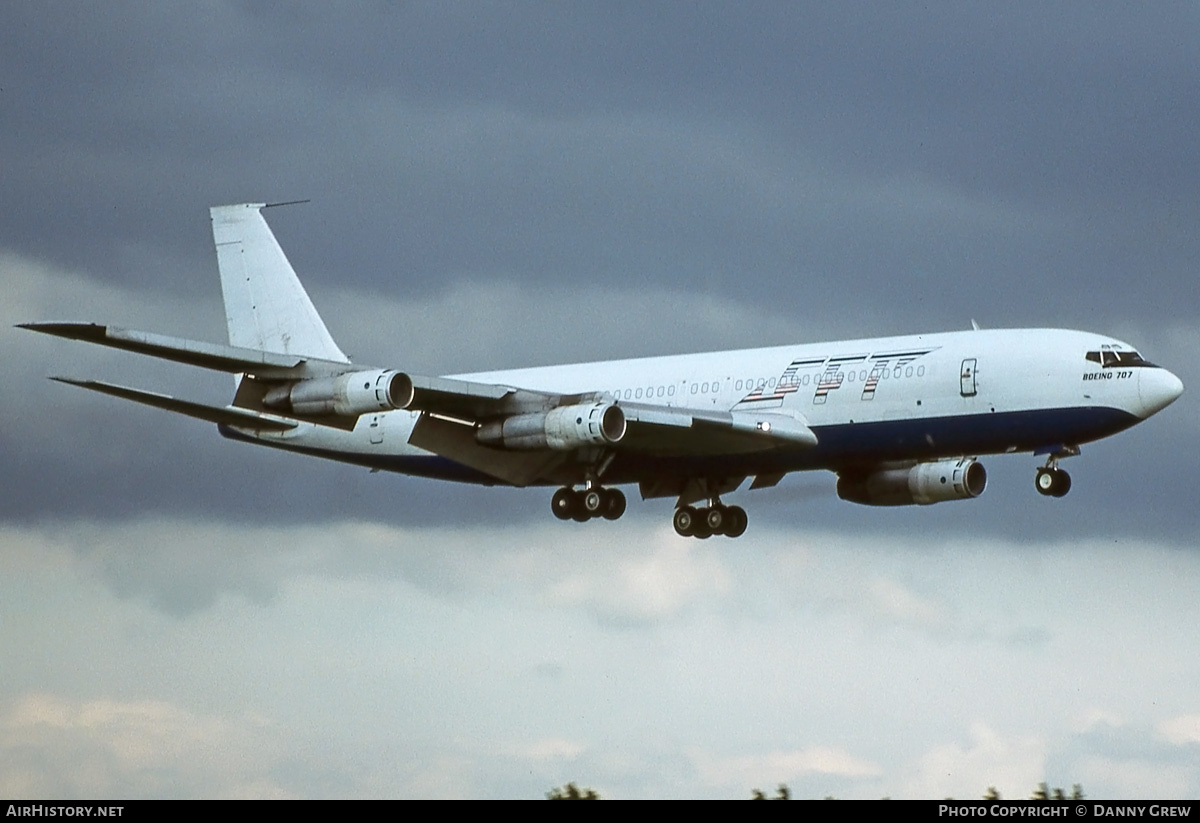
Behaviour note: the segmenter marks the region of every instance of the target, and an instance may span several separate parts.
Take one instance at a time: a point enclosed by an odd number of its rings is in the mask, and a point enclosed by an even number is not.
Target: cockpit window
[[[1119,366],[1127,368],[1132,367],[1156,367],[1151,363],[1143,359],[1136,351],[1119,351],[1109,348],[1105,348],[1099,351],[1091,351],[1086,353],[1086,359],[1091,362],[1098,363],[1105,368]]]

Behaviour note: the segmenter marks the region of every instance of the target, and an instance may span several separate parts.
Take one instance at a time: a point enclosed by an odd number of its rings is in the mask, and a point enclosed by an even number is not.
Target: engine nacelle
[[[882,506],[907,505],[926,505],[949,500],[968,499],[979,496],[985,490],[987,477],[985,467],[974,458],[963,458],[921,463],[909,468],[883,469],[865,474],[849,474],[838,476],[837,493],[843,499],[860,504]]]
[[[371,370],[345,374],[334,377],[309,379],[271,389],[263,398],[264,406],[301,415],[322,416],[326,415],[355,416],[376,412],[403,409],[413,402],[414,392],[412,381],[406,374],[389,370]]]
[[[568,450],[590,446],[601,446],[619,442],[624,436],[626,429],[626,419],[620,407],[613,403],[597,402],[593,403],[559,407],[546,412],[525,413],[485,423],[477,430],[476,437],[481,444],[512,449],[539,449]]]

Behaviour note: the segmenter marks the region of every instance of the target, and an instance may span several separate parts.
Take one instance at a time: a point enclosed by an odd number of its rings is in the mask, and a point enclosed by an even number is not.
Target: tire
[[[744,509],[738,506],[730,506],[727,511],[727,522],[725,532],[726,536],[732,538],[736,538],[744,534],[748,525],[748,517]]]
[[[716,505],[707,509],[703,513],[703,520],[707,531],[713,534],[722,534],[728,522],[727,511],[726,507],[720,505]]]
[[[1057,470],[1055,487],[1051,493],[1054,497],[1059,498],[1063,497],[1070,491],[1071,485],[1071,479],[1069,474],[1063,470]]]
[[[618,520],[624,513],[627,505],[625,496],[619,489],[607,489],[605,492],[605,503],[603,511],[603,518],[610,520]]]
[[[677,534],[684,537],[692,536],[695,528],[699,522],[698,512],[692,506],[684,506],[677,509],[674,514],[672,520],[672,524]]]
[[[557,518],[564,521],[572,518],[575,512],[576,506],[576,496],[573,490],[566,487],[562,487],[553,494],[551,502],[552,511]]]

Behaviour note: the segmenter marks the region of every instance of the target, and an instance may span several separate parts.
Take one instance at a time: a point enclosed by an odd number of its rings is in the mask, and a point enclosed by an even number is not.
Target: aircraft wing
[[[626,422],[625,435],[611,446],[615,449],[667,455],[696,455],[755,452],[779,447],[812,448],[818,440],[802,416],[780,411],[751,412],[706,410],[650,404],[620,402],[605,393],[565,395],[451,378],[434,378],[409,375],[413,390],[412,398],[406,409],[474,425],[488,420],[519,414],[547,412],[556,408],[584,403],[608,403],[619,407]]]
[[[818,439],[801,416],[780,412],[755,412],[703,410],[642,404],[621,403],[627,422],[627,434],[615,448],[663,455],[701,455],[747,453],[779,448],[813,448]]]
[[[210,422],[264,431],[284,431],[296,428],[298,423],[294,421],[263,415],[256,412],[231,406],[215,407],[178,399],[170,396],[98,381],[84,380],[62,377],[52,377],[53,380],[185,415]]]
[[[600,447],[615,451],[663,456],[742,454],[780,448],[812,448],[818,440],[801,416],[782,413],[721,412],[642,404],[620,404],[605,394],[563,396],[488,384],[451,380],[438,385],[444,390],[423,395],[418,389],[408,410],[422,412],[409,439],[410,444],[475,469],[513,485],[524,486],[547,477],[572,458],[572,450],[504,448],[479,442],[479,427],[488,421],[517,414],[534,415],[568,406],[583,408],[590,404],[619,407],[624,420],[621,438]]]
[[[265,379],[299,379],[340,374],[356,367],[343,363],[204,342],[92,323],[66,322],[36,322],[17,325],[18,327],[41,333],[135,352],[172,361],[225,372],[254,374]]]
[[[512,484],[525,485],[544,478],[572,458],[578,449],[596,446],[614,451],[664,456],[699,456],[741,454],[777,449],[813,448],[818,440],[802,416],[781,411],[725,411],[622,402],[605,393],[563,394],[455,378],[420,376],[332,360],[203,342],[91,323],[43,322],[19,326],[41,333],[108,346],[186,364],[245,376],[231,406],[215,407],[103,382],[55,377],[58,381],[213,422],[259,431],[283,431],[298,426],[297,420],[353,431],[360,413],[401,409],[421,414],[408,441],[414,446],[451,459]],[[548,431],[537,427],[549,417],[575,418],[577,410],[598,409],[620,421],[620,436],[598,441],[562,440],[548,445]],[[332,397],[337,391],[357,392],[347,410],[311,411],[296,405],[295,388],[309,386]],[[500,427],[520,417],[522,433],[514,440],[483,438],[483,427]],[[386,386],[386,404],[374,389]],[[542,438],[532,446],[520,438]],[[270,399],[282,389],[284,401]]]

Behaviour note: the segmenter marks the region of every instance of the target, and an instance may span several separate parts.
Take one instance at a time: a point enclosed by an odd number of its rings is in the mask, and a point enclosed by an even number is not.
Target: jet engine
[[[881,469],[867,473],[850,473],[839,475],[836,492],[842,499],[861,504],[880,506],[909,505],[926,505],[944,501],[974,498],[984,492],[987,477],[985,467],[974,458],[963,458],[920,463],[910,467]]]
[[[319,416],[323,415],[356,416],[369,413],[404,409],[413,401],[414,391],[411,379],[404,373],[388,370],[372,370],[345,374],[334,377],[308,379],[274,388],[265,393],[263,400],[264,407],[302,415]]]
[[[563,406],[544,412],[526,413],[484,423],[476,432],[476,439],[481,444],[512,449],[541,449],[568,450],[590,446],[601,446],[619,442],[624,436],[627,427],[624,413],[618,405],[608,402],[596,402],[577,405]]]

